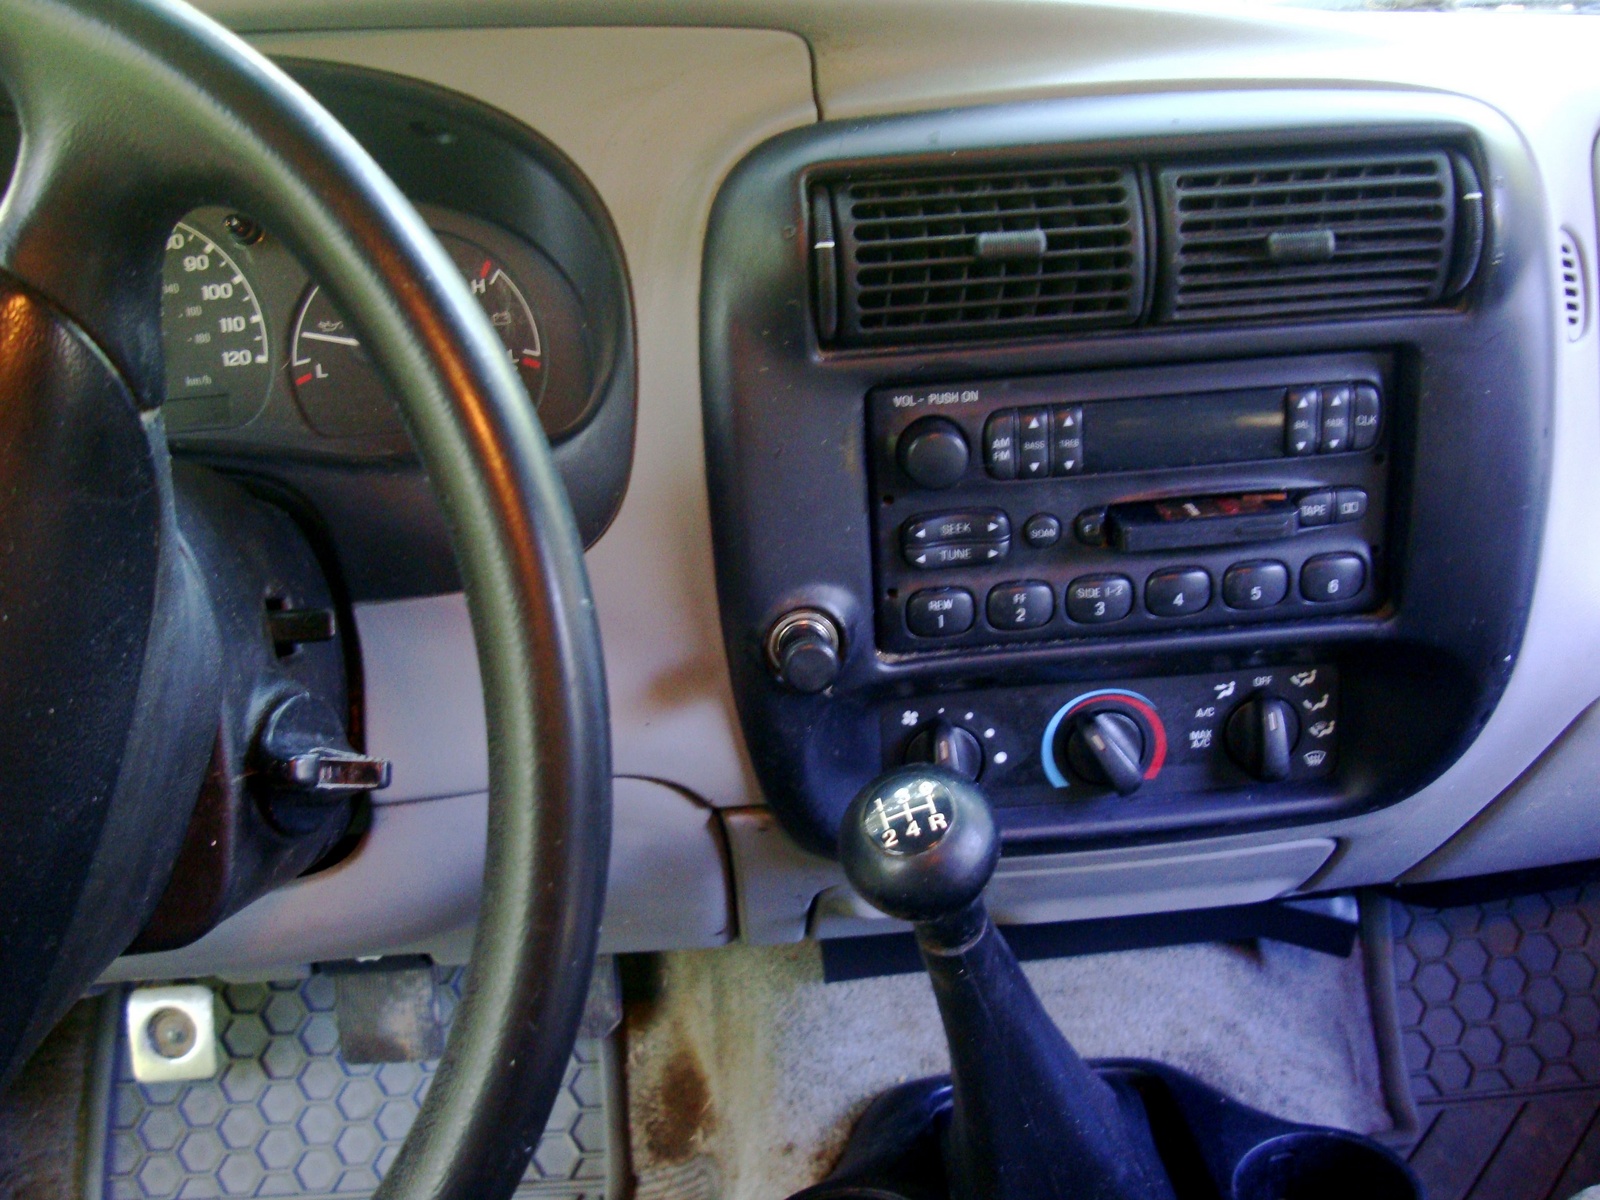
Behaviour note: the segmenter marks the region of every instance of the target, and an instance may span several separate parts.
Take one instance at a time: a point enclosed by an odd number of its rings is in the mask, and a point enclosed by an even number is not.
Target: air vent
[[[1577,240],[1570,231],[1563,229],[1561,233],[1559,251],[1561,282],[1561,306],[1568,341],[1577,341],[1583,336],[1587,323],[1587,307],[1586,274]]]
[[[1340,156],[1174,165],[1158,171],[1165,253],[1159,315],[1171,321],[1241,321],[1362,315],[1433,306],[1464,289],[1476,267],[1483,239],[1483,199],[1474,170],[1463,155],[1439,150],[1413,153],[1369,152]]]
[[[839,296],[838,340],[857,344],[1002,337],[1130,325],[1141,317],[1145,292],[1145,255],[1138,181],[1132,169],[1124,166],[1072,166],[950,172],[848,180],[813,192],[813,228],[832,224],[837,231]],[[819,257],[817,278],[820,286],[832,264]],[[831,215],[816,214],[820,202],[831,202]]]

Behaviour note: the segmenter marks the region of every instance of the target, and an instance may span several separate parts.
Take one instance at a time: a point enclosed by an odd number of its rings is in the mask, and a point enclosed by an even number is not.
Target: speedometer
[[[214,239],[190,224],[179,223],[168,238],[163,270],[162,321],[166,376],[165,415],[170,429],[184,430],[230,426],[248,419],[264,397],[272,379],[270,342],[260,306],[251,284],[232,257]]]

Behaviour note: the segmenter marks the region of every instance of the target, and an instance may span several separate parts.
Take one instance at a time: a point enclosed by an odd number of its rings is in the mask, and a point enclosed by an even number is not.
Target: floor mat
[[[1397,1014],[1419,1122],[1419,1137],[1408,1153],[1430,1200],[1563,1200],[1600,1181],[1600,1008],[1596,984],[1600,971],[1600,883],[1479,904],[1439,908],[1393,904]]]
[[[431,1083],[436,1063],[349,1064],[339,1055],[333,978],[316,974],[300,982],[221,986],[217,1006],[223,1067],[215,1079],[183,1084],[146,1085],[133,1081],[124,1031],[118,1030],[102,1200],[209,1200],[230,1197],[288,1196],[304,1200],[341,1200],[370,1195],[397,1153]],[[614,1065],[606,1041],[580,1039],[542,1141],[516,1197],[526,1200],[606,1200]],[[446,976],[439,990],[442,1019],[448,1023],[460,994],[461,971]]]
[[[633,1161],[640,1198],[772,1200],[816,1181],[832,1166],[855,1119],[874,1096],[899,1082],[948,1070],[948,1051],[927,976],[903,975],[825,984],[820,949],[808,943],[781,947],[739,946],[659,956],[650,975],[629,979],[626,1030]],[[1208,944],[1111,953],[1027,963],[1023,968],[1050,1013],[1085,1055],[1151,1057],[1178,1065],[1241,1099],[1287,1117],[1369,1132],[1390,1127],[1360,954],[1339,958],[1277,943],[1254,946]]]

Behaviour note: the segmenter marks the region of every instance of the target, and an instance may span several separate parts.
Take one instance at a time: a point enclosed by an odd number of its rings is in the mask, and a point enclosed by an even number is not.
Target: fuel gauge
[[[402,427],[394,401],[352,327],[319,286],[310,288],[293,333],[291,369],[294,392],[308,424],[326,437],[372,436],[401,431]],[[536,408],[543,398],[547,373],[541,330],[523,288],[497,258],[475,242],[455,234],[438,233],[439,240],[466,279],[472,293],[486,313]]]

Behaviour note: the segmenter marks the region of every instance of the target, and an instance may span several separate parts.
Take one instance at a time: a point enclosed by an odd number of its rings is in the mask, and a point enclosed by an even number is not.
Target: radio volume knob
[[[901,436],[898,455],[901,468],[910,479],[923,489],[938,490],[950,487],[965,474],[970,460],[970,449],[963,431],[953,422],[939,417],[926,417],[910,425]]]

